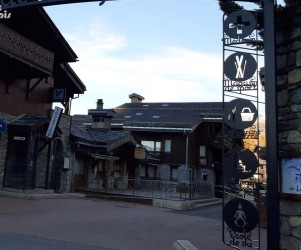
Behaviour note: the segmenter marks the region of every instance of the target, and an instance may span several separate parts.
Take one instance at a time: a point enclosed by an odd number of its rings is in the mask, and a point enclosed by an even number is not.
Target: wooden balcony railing
[[[54,54],[28,39],[24,37],[10,29],[0,24],[0,52],[4,53],[9,56],[11,56],[16,59],[30,65],[43,72],[49,74],[51,74],[53,70]]]

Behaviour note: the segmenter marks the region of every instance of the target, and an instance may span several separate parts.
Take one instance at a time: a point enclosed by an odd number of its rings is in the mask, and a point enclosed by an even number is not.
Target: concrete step
[[[222,199],[220,198],[211,198],[207,199],[197,200],[195,202],[195,207],[201,207],[213,205],[217,205],[222,203]]]
[[[85,194],[86,198],[91,198],[104,199],[118,201],[132,202],[142,204],[151,205],[153,204],[153,200],[152,198],[133,196],[124,195],[112,194],[105,193],[89,192],[80,192]]]

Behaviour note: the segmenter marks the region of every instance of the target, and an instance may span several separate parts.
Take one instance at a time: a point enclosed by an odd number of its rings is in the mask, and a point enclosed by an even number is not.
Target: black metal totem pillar
[[[264,0],[264,39],[265,61],[265,82],[266,104],[266,155],[268,180],[267,184],[267,246],[268,250],[272,250],[279,249],[280,228],[279,223],[279,208],[278,185],[278,160],[277,156],[278,146],[277,148],[278,142],[276,116],[277,101],[276,94],[276,70],[275,61],[276,63],[275,52],[275,0]]]
[[[223,59],[224,63],[223,82],[223,180],[224,187],[223,198],[223,240],[225,244],[237,249],[242,249],[253,248],[260,249],[260,231],[258,207],[256,197],[254,197],[254,187],[259,181],[259,159],[257,153],[254,152],[255,146],[259,146],[259,121],[258,112],[259,108],[258,93],[259,78],[258,65],[259,57],[263,55],[257,50],[258,35],[256,14],[245,10],[234,10],[224,15],[223,23]]]

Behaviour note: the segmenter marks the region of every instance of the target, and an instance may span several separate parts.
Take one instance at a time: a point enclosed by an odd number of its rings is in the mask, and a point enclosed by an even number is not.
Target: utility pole
[[[266,116],[266,143],[267,177],[268,175],[267,184],[267,249],[272,250],[279,249],[280,226],[279,225],[279,208],[278,185],[278,174],[277,145],[278,141],[277,130],[277,112],[276,77],[275,37],[275,0],[264,0],[264,36],[265,70]]]

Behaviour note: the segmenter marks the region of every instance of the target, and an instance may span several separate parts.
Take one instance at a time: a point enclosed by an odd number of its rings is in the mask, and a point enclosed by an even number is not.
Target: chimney
[[[112,109],[103,109],[103,99],[98,99],[97,101],[97,105],[96,109],[89,109],[88,111],[88,115],[92,117],[93,122],[92,123],[91,129],[110,130],[111,128],[111,120],[114,116],[115,115],[115,111]]]
[[[131,103],[141,103],[145,98],[142,96],[138,94],[134,93],[133,93],[129,95],[130,100],[131,98]]]
[[[104,105],[103,100],[104,99],[99,99],[98,98],[97,103],[96,109],[101,110],[103,109],[103,103]]]

